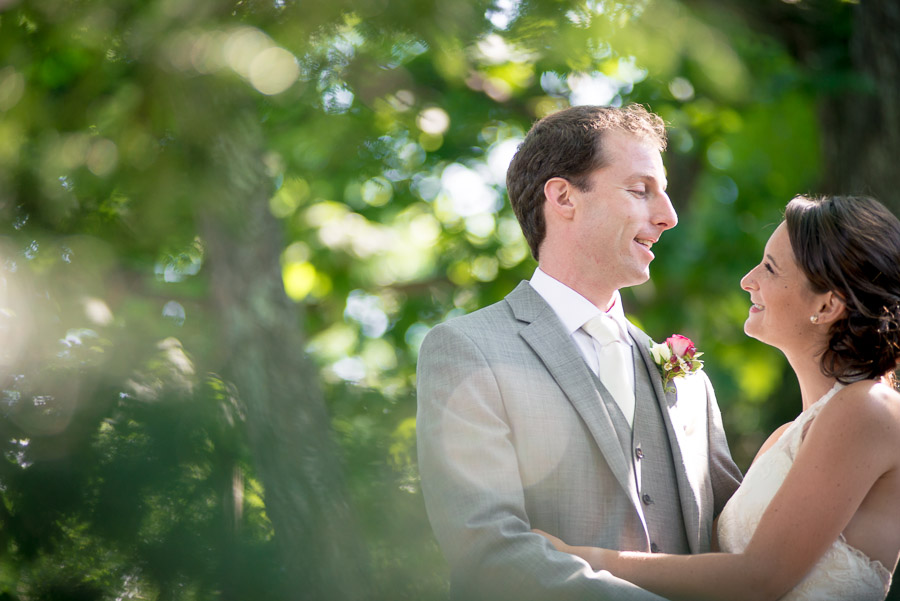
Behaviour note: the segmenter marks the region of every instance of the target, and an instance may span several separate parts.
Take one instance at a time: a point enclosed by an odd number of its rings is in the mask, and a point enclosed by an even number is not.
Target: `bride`
[[[741,486],[719,516],[717,530],[720,553],[689,556],[614,551],[592,547],[573,547],[542,531],[558,550],[582,556],[595,570],[605,570],[670,599],[883,600],[900,554],[900,395],[895,390],[894,372],[900,357],[900,222],[877,201],[862,197],[799,198],[788,203],[784,220],[768,240],[762,261],[740,281],[752,301],[744,329],[748,335],[782,350],[798,378],[803,410],[794,421],[777,429],[762,447]]]

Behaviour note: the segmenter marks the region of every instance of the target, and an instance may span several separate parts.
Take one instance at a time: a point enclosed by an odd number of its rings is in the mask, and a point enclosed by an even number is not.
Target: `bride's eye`
[[[766,270],[773,274],[774,274],[774,271],[771,266],[768,262],[764,262],[763,264]]]

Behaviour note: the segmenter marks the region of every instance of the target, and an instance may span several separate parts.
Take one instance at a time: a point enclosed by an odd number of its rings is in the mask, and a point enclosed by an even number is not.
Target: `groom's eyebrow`
[[[658,183],[663,192],[667,190],[668,182],[665,178],[658,180],[653,174],[636,173],[625,180],[625,185],[631,185],[637,183],[644,183],[649,186],[652,187]]]

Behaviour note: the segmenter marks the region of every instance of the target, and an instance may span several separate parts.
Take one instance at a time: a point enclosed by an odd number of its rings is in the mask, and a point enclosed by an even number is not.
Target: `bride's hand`
[[[564,552],[571,553],[570,547],[561,539],[539,529],[533,529],[532,531],[536,533],[541,535],[549,540],[558,551]]]
[[[612,570],[614,563],[619,555],[618,551],[603,548],[580,546],[572,546],[567,544],[559,538],[543,531],[538,529],[533,529],[532,531],[543,536],[549,540],[557,550],[563,552],[578,556],[587,561],[594,570]]]

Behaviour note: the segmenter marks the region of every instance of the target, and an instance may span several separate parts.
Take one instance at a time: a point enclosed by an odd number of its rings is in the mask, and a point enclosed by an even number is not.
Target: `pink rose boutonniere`
[[[650,343],[650,353],[654,361],[658,366],[663,379],[664,388],[666,392],[675,392],[674,387],[669,385],[673,379],[694,373],[702,369],[703,363],[699,358],[703,353],[698,352],[692,341],[686,337],[678,334],[670,336],[664,343]]]

